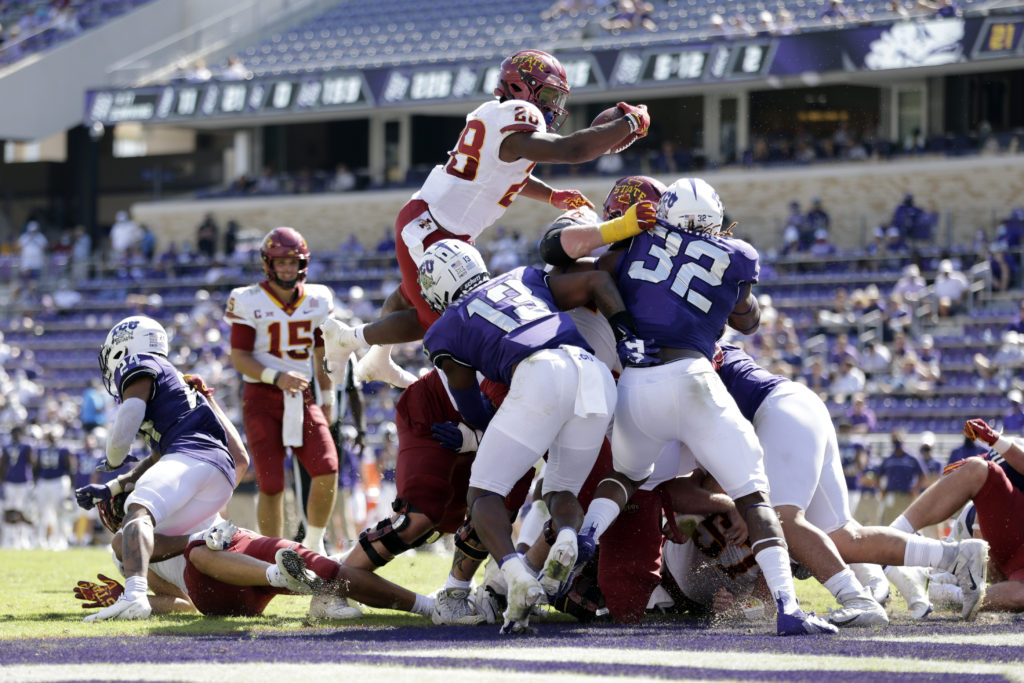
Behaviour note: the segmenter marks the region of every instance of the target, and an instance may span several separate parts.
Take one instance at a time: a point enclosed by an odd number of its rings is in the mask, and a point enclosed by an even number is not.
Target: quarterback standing
[[[333,509],[337,487],[338,458],[327,420],[334,407],[333,384],[324,367],[324,348],[319,327],[333,311],[333,294],[327,286],[305,283],[310,251],[300,233],[289,226],[272,229],[264,239],[260,250],[265,280],[257,284],[232,290],[227,305],[226,318],[231,324],[231,360],[236,370],[244,376],[243,409],[244,426],[258,481],[257,520],[262,534],[276,538],[283,534],[284,451],[288,446],[313,479],[307,502],[308,530],[304,544],[323,553],[323,537]],[[312,381],[315,372],[322,404],[315,403]]]
[[[537,50],[523,50],[502,61],[495,100],[486,102],[466,116],[466,125],[446,162],[435,167],[423,185],[403,207],[396,221],[397,256],[402,275],[401,286],[389,296],[383,307],[383,319],[357,328],[331,323],[326,329],[329,358],[341,368],[347,355],[364,345],[400,343],[422,339],[425,330],[439,317],[420,298],[416,272],[427,247],[443,238],[472,243],[484,230],[498,220],[519,194],[564,210],[593,205],[577,190],[554,190],[531,174],[537,163],[582,163],[596,159],[613,148],[618,152],[633,141],[646,135],[651,120],[644,105],[617,104],[622,117],[563,137],[556,134],[568,115],[565,107],[570,91],[565,70],[554,56]],[[373,347],[355,367],[358,378],[380,379],[404,388],[416,378],[391,362],[389,346]]]

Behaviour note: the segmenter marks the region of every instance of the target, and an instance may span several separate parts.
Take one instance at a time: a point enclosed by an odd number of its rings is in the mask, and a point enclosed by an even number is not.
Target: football
[[[625,112],[616,106],[613,106],[602,111],[592,120],[591,127],[596,126],[616,120],[624,116]],[[621,152],[632,144],[636,139],[635,134],[629,133],[625,138],[616,145],[609,149],[608,152],[614,154]]]
[[[591,127],[596,126],[613,121],[624,116],[624,112],[616,106],[613,106],[602,111],[592,120]]]

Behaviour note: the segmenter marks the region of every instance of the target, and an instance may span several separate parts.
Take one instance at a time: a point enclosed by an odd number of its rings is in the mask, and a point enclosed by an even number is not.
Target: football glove
[[[618,340],[616,346],[618,355],[624,367],[648,367],[661,363],[658,354],[660,348],[648,340],[641,339],[631,334],[627,334]]]
[[[82,508],[86,510],[92,509],[96,503],[108,500],[114,495],[111,488],[105,484],[91,484],[75,490],[75,495],[78,505]]]
[[[84,609],[107,607],[115,603],[124,591],[124,587],[117,581],[99,573],[96,577],[103,583],[99,584],[84,580],[78,581],[73,590],[75,598],[86,602],[80,606]]]
[[[433,438],[446,448],[461,453],[475,452],[478,448],[482,433],[461,422],[452,422],[435,422],[431,428]]]
[[[713,368],[716,372],[719,371],[724,363],[724,352],[720,346],[716,342],[714,349],[714,353],[712,359]]]
[[[575,210],[585,206],[593,209],[595,205],[577,190],[563,190],[553,189],[549,198],[549,204],[563,211]]]
[[[199,393],[208,398],[214,393],[214,389],[206,385],[204,380],[199,374],[185,374],[184,379],[186,384],[194,389]]]
[[[964,426],[964,436],[976,441],[981,441],[990,446],[994,445],[1001,436],[991,428],[983,419],[976,418],[967,421]]]
[[[650,125],[650,116],[647,110],[647,106],[643,104],[639,105],[631,105],[625,102],[618,102],[617,107],[624,112],[625,116],[628,120],[631,131],[637,140],[638,139],[646,136]]]

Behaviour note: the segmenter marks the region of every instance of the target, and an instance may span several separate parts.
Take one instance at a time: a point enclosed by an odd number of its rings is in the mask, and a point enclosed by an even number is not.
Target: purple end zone
[[[836,655],[854,657],[900,657],[932,661],[954,661],[1019,662],[1024,660],[1024,646],[1000,646],[887,642],[883,640],[859,640],[857,636],[882,635],[871,631],[846,631],[837,636],[815,636],[787,638],[735,629],[699,629],[671,623],[655,623],[637,627],[603,626],[583,628],[574,623],[541,624],[538,636],[501,637],[493,625],[474,628],[400,627],[350,627],[335,629],[307,629],[291,632],[248,632],[187,636],[155,633],[145,637],[114,637],[8,640],[0,650],[0,665],[58,663],[145,663],[216,662],[220,663],[287,662],[390,663],[423,668],[494,669],[527,673],[535,671],[555,672],[562,671],[593,675],[636,675],[663,678],[735,679],[765,681],[820,680],[822,672],[810,670],[778,671],[676,666],[518,660],[504,658],[501,652],[521,646],[623,649],[721,651],[773,654]],[[996,626],[930,623],[926,630],[919,625],[891,626],[884,635],[909,636],[916,634],[1005,633],[1007,625]],[[886,680],[907,681],[963,678],[960,674],[886,672]],[[450,658],[437,656],[438,651],[470,647],[488,648],[494,655],[490,658]],[[878,672],[843,671],[843,680],[877,679]],[[391,647],[405,651],[399,656],[380,655],[381,649]]]

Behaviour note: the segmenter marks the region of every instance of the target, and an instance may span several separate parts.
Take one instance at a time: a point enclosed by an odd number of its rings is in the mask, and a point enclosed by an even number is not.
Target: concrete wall
[[[1024,207],[1024,154],[962,159],[924,158],[886,163],[839,164],[768,170],[729,170],[702,174],[720,193],[730,218],[741,223],[737,233],[763,249],[778,247],[789,201],[798,200],[805,211],[812,197],[820,197],[833,222],[832,240],[843,247],[863,244],[878,223],[887,221],[906,192],[914,193],[918,206],[953,214],[957,241],[968,241],[978,226],[991,231],[993,218],[1004,216],[1010,206]],[[411,190],[345,194],[145,203],[132,205],[134,219],[148,224],[163,240],[194,241],[196,227],[208,211],[222,224],[233,218],[245,228],[268,230],[286,224],[301,230],[314,249],[332,249],[354,232],[368,247],[376,243],[385,228],[390,228]],[[549,206],[522,198],[514,203],[499,223],[533,238],[537,237],[557,212]],[[558,187],[577,187],[599,206],[611,185],[612,179],[559,177],[548,183]],[[942,244],[946,238],[941,230],[937,240]],[[667,184],[675,179],[662,177]]]

